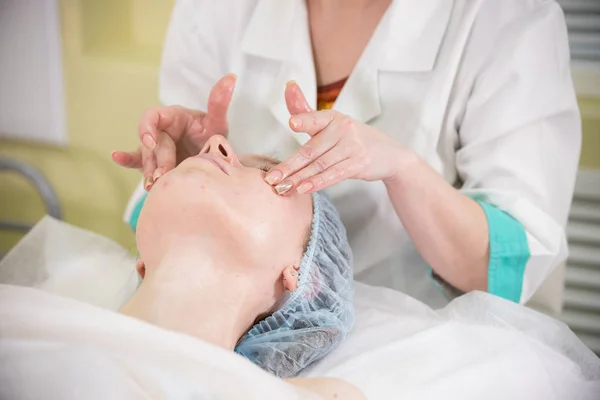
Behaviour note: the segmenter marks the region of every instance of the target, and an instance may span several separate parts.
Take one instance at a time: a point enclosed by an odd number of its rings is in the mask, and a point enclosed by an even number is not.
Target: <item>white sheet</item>
[[[423,304],[396,291],[358,284],[355,302],[357,313],[357,325],[347,341],[337,351],[303,374],[307,376],[328,376],[344,378],[361,388],[371,398],[442,399],[600,399],[600,360],[562,323],[524,307],[484,293],[471,293],[455,300],[442,310],[434,311]]]
[[[43,398],[47,399],[90,398],[203,398],[203,394],[221,395],[225,398],[297,398],[298,394],[285,384],[263,372],[242,358],[190,337],[158,328],[113,312],[135,287],[134,259],[117,245],[95,235],[46,217],[0,264],[0,282],[39,288],[3,286],[0,290],[0,398]],[[303,376],[333,376],[343,378],[359,386],[370,399],[408,398],[413,399],[600,399],[600,360],[576,338],[565,325],[531,310],[483,293],[473,293],[459,298],[438,312],[399,292],[357,284],[356,300],[357,324],[347,341],[331,355],[305,372]]]
[[[27,234],[0,262],[0,283],[34,287],[50,292],[76,299],[105,308],[116,310],[126,301],[136,288],[139,282],[135,267],[135,257],[118,244],[104,237],[46,216],[37,223]]]
[[[135,399],[211,399],[297,399],[301,398],[293,388],[268,374],[241,357],[189,336],[165,330],[114,312],[32,288],[7,285],[0,285],[0,399],[36,400],[41,399],[63,400],[98,399],[124,400]]]

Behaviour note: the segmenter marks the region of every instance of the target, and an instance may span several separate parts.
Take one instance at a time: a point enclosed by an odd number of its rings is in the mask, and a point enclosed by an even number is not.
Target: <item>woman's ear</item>
[[[144,262],[140,259],[138,259],[136,263],[136,270],[139,275],[142,279],[144,279],[145,273],[145,266]]]
[[[296,289],[298,285],[299,275],[299,266],[288,266],[283,270],[282,274],[283,284],[285,289],[292,292]]]

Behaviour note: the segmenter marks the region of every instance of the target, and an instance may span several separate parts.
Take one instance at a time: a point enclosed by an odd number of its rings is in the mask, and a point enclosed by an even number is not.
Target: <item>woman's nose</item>
[[[210,137],[206,143],[200,153],[208,153],[222,157],[228,162],[232,162],[233,159],[235,159],[235,155],[229,143],[225,137],[219,135],[215,135]]]

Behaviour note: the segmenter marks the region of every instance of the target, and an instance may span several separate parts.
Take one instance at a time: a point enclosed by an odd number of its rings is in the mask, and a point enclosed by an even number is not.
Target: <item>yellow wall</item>
[[[583,140],[581,152],[580,164],[581,168],[600,169],[600,98],[583,98],[579,100],[580,109],[582,116]]]
[[[139,116],[145,108],[157,105],[157,74],[162,42],[174,0],[61,0],[60,5],[68,119],[69,147],[62,149],[0,140],[0,154],[24,160],[39,168],[48,178],[59,195],[66,221],[100,233],[118,241],[130,249],[134,249],[134,237],[121,219],[128,198],[139,179],[138,171],[126,171],[112,164],[110,154],[113,149],[131,150],[137,146],[136,131]],[[19,178],[3,173],[0,177],[0,219],[8,218],[35,222],[44,214],[43,204],[32,189]],[[5,251],[17,242],[20,235],[0,232],[0,252]]]
[[[136,127],[142,110],[157,104],[157,74],[162,42],[173,0],[60,0],[68,119],[69,147],[61,149],[0,140],[0,154],[27,161],[42,170],[58,193],[67,222],[101,233],[134,250],[134,236],[121,219],[128,198],[139,179],[138,171],[125,171],[112,164],[109,153],[115,149],[132,149],[137,146]],[[42,203],[27,184],[17,177],[4,174],[0,176],[0,218],[35,221],[44,214]],[[581,161],[581,166],[600,169],[600,99],[581,99],[581,106],[584,117],[584,142]],[[0,232],[0,252],[8,250],[19,239],[20,235]]]

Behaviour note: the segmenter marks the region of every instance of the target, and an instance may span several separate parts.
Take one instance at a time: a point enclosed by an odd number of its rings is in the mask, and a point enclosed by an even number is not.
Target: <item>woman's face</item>
[[[283,268],[300,262],[312,217],[312,201],[310,195],[280,196],[264,181],[265,171],[277,164],[276,160],[257,155],[236,155],[225,138],[221,136],[214,136],[207,143],[199,155],[185,160],[176,168],[162,176],[149,192],[139,219],[137,230],[138,249],[147,269],[158,265],[165,253],[174,249],[190,249],[199,254],[246,268],[259,269],[268,275],[271,271],[277,277]]]

